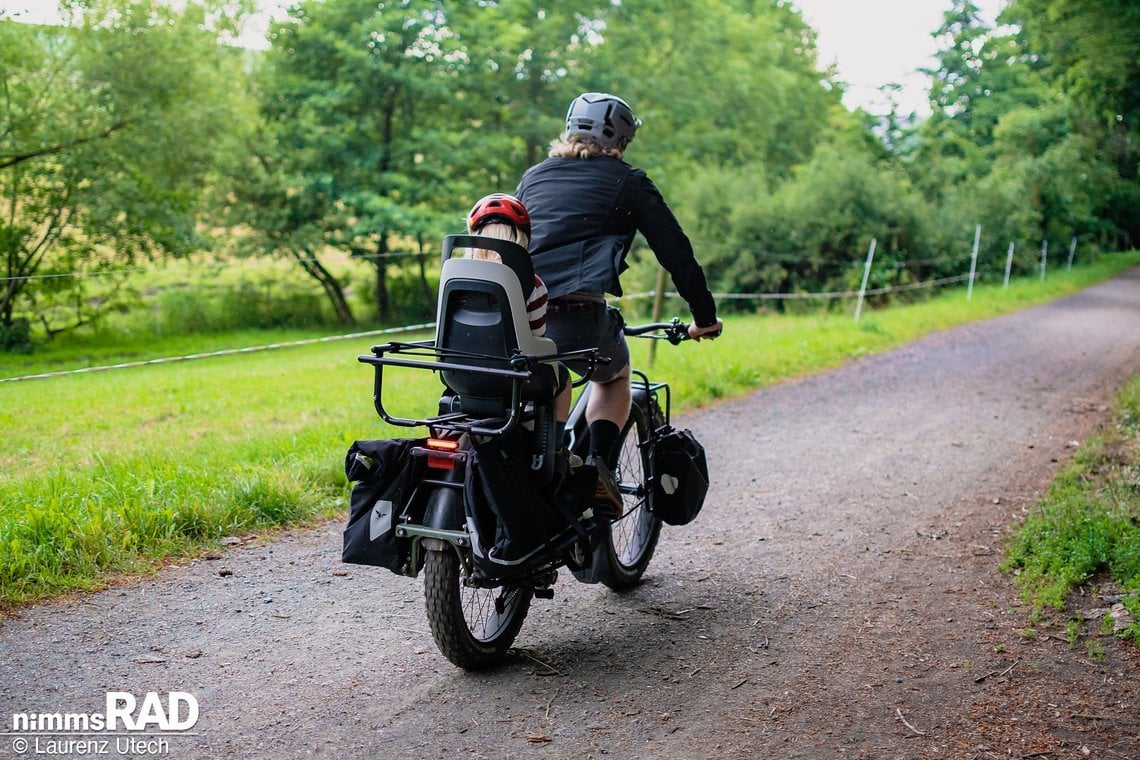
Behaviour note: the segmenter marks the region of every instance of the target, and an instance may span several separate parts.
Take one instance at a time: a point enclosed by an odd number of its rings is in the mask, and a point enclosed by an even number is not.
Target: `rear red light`
[[[439,439],[429,438],[426,442],[426,446],[429,450],[433,450],[443,452],[450,454],[457,451],[459,446],[458,441],[445,439]],[[449,470],[455,470],[455,456],[432,456],[429,451],[427,462],[428,467],[438,469]]]

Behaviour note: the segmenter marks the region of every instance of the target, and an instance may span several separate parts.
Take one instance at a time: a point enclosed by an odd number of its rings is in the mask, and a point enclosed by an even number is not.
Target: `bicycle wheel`
[[[435,642],[441,653],[454,664],[462,668],[472,670],[487,668],[501,661],[517,635],[528,612],[533,592],[528,588],[517,586],[481,588],[463,586],[459,558],[450,546],[440,550],[427,550],[425,561],[425,598],[428,621]]]
[[[614,474],[620,485],[624,503],[623,516],[609,526],[594,553],[592,570],[596,573],[596,580],[615,590],[621,590],[631,587],[639,582],[651,559],[660,535],[661,523],[647,508],[648,488],[646,482],[649,471],[649,448],[644,445],[653,430],[645,409],[635,403],[618,444],[619,452]]]

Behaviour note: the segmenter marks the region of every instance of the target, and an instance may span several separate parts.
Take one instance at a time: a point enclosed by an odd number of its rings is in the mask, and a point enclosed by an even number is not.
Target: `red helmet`
[[[483,197],[477,201],[467,216],[468,229],[474,233],[487,224],[494,222],[508,223],[519,228],[529,237],[531,228],[530,217],[526,207],[513,195],[502,193],[494,193]]]

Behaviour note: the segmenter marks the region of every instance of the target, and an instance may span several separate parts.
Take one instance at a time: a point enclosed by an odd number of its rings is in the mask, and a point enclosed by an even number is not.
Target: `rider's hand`
[[[688,334],[691,339],[695,341],[700,341],[702,337],[712,340],[720,336],[723,329],[723,325],[722,321],[718,319],[715,324],[703,327],[699,327],[692,323],[688,328]]]

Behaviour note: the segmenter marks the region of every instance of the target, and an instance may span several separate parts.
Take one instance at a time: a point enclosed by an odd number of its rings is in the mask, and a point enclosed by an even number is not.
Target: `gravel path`
[[[715,481],[704,513],[691,527],[666,529],[644,584],[624,595],[576,583],[564,572],[552,601],[537,600],[505,668],[476,676],[456,670],[435,651],[422,610],[422,581],[339,563],[340,521],[313,530],[248,541],[215,557],[164,570],[155,577],[81,598],[32,607],[0,624],[0,718],[8,728],[15,713],[102,713],[106,691],[193,693],[201,711],[191,732],[161,737],[156,755],[179,758],[282,757],[393,758],[982,757],[1140,757],[1140,656],[1106,638],[1102,661],[1057,639],[1018,635],[1029,619],[1007,577],[997,571],[1002,534],[1035,499],[1078,441],[1104,420],[1113,394],[1140,366],[1140,268],[1104,284],[1053,304],[949,331],[825,374],[776,386],[679,419],[707,444]],[[0,742],[0,758],[17,756],[11,733]]]

